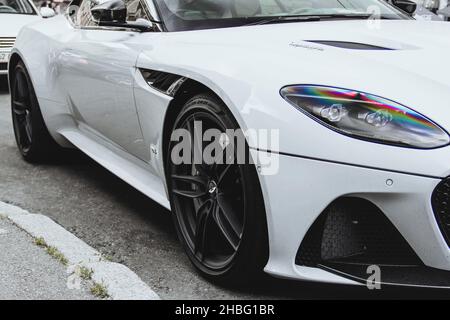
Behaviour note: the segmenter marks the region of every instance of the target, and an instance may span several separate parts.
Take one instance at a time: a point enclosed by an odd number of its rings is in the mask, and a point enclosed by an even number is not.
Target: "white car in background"
[[[23,26],[43,18],[48,18],[54,16],[55,14],[53,10],[49,8],[43,8],[39,11],[32,2],[31,0],[0,0],[0,75],[7,75],[7,66],[10,54],[10,52],[14,45],[16,37]]]
[[[415,18],[418,19],[439,20],[443,20],[448,21],[450,14],[450,10],[449,6],[450,4],[448,0],[413,0],[418,6],[415,14]]]

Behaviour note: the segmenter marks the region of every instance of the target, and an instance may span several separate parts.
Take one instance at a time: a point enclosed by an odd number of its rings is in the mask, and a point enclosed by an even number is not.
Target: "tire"
[[[173,163],[171,154],[178,142],[171,142],[169,146],[166,166],[174,224],[179,238],[191,262],[203,276],[217,283],[228,285],[245,284],[257,278],[261,275],[268,258],[268,241],[265,209],[261,190],[255,166],[247,161],[243,164],[217,164],[207,165],[203,159],[200,163],[190,165]],[[239,126],[224,104],[211,94],[202,94],[194,97],[185,104],[175,121],[173,130],[184,128],[193,134],[192,121],[202,121],[203,129],[217,128],[223,133],[227,129],[239,129]],[[245,142],[246,155],[248,156],[248,147]],[[196,143],[190,145],[191,153]],[[204,150],[204,142],[201,149]]]
[[[54,140],[51,136],[44,122],[43,118],[33,86],[28,73],[23,63],[19,62],[15,68],[11,82],[11,105],[14,134],[18,148],[22,156],[27,162],[34,163],[39,163],[48,161],[54,159],[61,154],[62,149]]]

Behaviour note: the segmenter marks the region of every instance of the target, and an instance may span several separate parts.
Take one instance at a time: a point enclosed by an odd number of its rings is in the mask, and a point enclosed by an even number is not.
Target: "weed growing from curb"
[[[67,259],[57,248],[49,246],[48,245],[42,237],[40,237],[34,239],[34,243],[38,246],[46,249],[46,252],[65,266],[69,265],[68,264],[68,260]]]
[[[46,251],[47,251],[48,254],[60,262],[65,266],[69,265],[68,264],[68,260],[67,259],[57,248],[53,247],[47,247]]]
[[[48,246],[44,239],[41,237],[37,238],[35,238],[34,241],[35,244],[40,247],[47,248]]]
[[[87,281],[92,279],[92,277],[93,273],[94,273],[92,269],[89,269],[85,267],[81,267],[79,271],[80,272],[80,276],[83,280]]]
[[[108,294],[106,286],[103,284],[98,283],[94,283],[90,290],[93,295],[101,299],[105,299],[109,298],[109,294]]]

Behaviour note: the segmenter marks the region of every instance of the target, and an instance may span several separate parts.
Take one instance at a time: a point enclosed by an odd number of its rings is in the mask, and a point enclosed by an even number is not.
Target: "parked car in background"
[[[37,10],[37,9],[31,0],[0,0],[0,75],[7,75],[7,66],[10,54],[10,52],[14,45],[16,37],[23,26],[43,18],[53,17],[55,14],[53,10],[49,8],[41,8],[41,10]]]
[[[56,14],[62,14],[65,12],[72,1],[70,0],[33,0],[34,3],[38,9],[45,7],[46,7],[50,8],[54,10]]]
[[[415,14],[415,18],[419,19],[436,20],[449,20],[450,13],[449,6],[450,5],[449,0],[413,0],[417,5],[417,10]]]

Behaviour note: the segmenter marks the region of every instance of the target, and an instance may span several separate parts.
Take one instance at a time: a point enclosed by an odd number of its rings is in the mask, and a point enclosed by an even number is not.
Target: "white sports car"
[[[349,284],[362,283],[377,266],[381,268],[381,282],[450,287],[450,136],[450,81],[440,62],[450,54],[450,23],[426,22],[409,18],[416,6],[409,1],[394,1],[405,11],[379,0],[111,0],[75,0],[66,15],[25,27],[17,39],[9,64],[14,130],[19,149],[26,161],[39,162],[56,156],[64,148],[78,148],[100,164],[172,212],[178,235],[195,267],[208,278],[224,282],[247,279],[261,271],[282,278]],[[245,137],[244,149],[236,148],[241,137]]]
[[[0,75],[7,75],[7,63],[9,59],[10,52],[14,45],[15,40],[21,28],[26,25],[42,18],[46,18],[54,16],[55,14],[53,10],[48,8],[42,8],[39,12],[31,0],[0,0]]]

